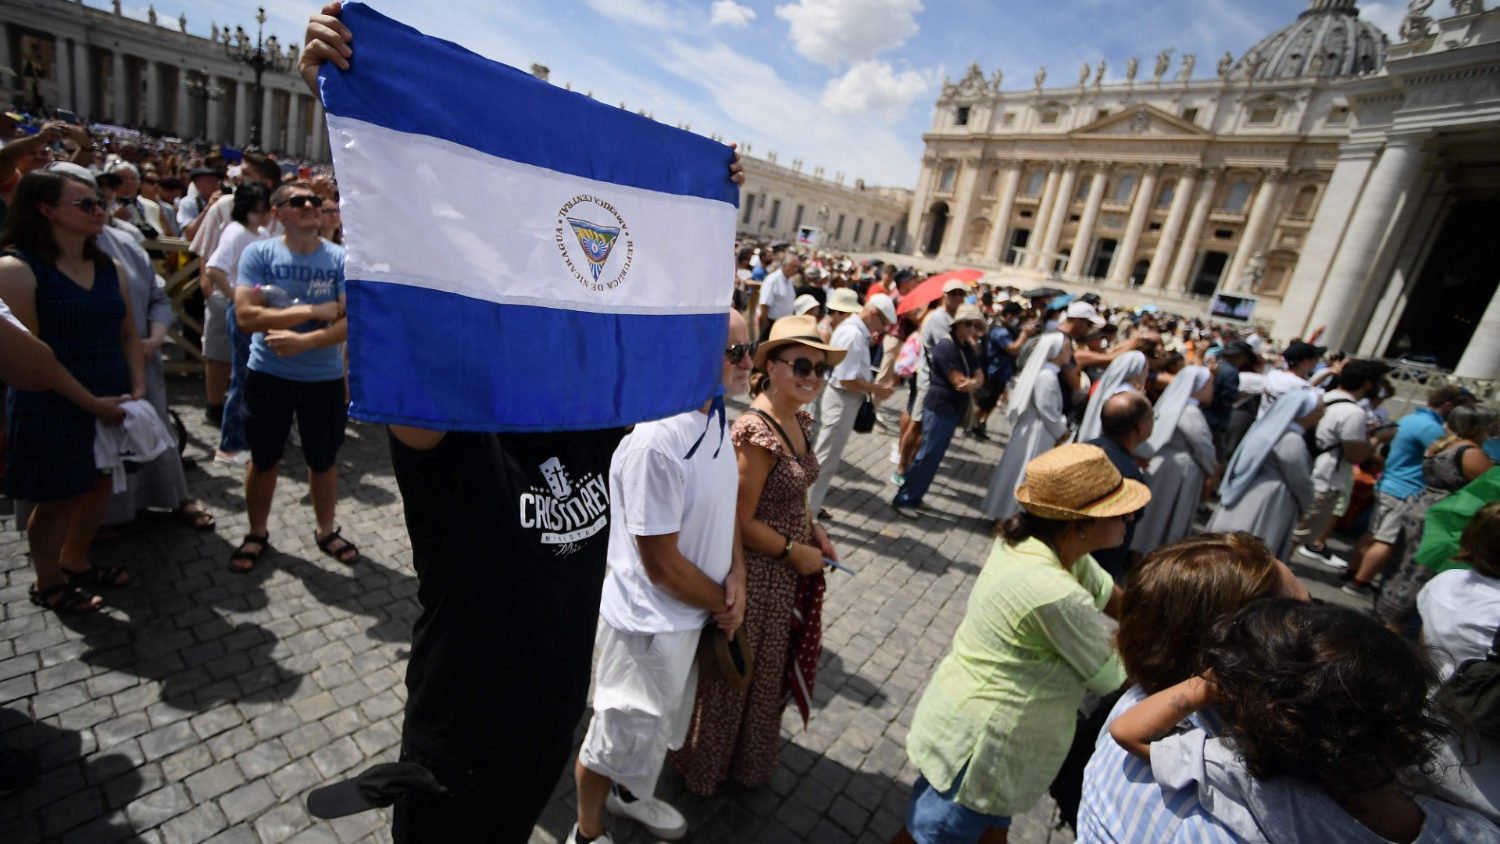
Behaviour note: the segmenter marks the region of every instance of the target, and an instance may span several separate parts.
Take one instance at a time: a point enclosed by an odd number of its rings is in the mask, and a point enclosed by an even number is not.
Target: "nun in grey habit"
[[[1314,496],[1311,462],[1303,438],[1308,425],[1316,425],[1322,407],[1317,390],[1305,388],[1282,396],[1267,414],[1252,425],[1231,458],[1219,490],[1222,505],[1207,525],[1210,532],[1248,532],[1262,539],[1272,553],[1280,559],[1286,559],[1291,551],[1292,535],[1299,513],[1312,504]]]
[[[1144,393],[1148,364],[1146,356],[1140,351],[1129,351],[1112,361],[1100,378],[1099,384],[1093,391],[1089,399],[1079,427],[1073,439],[1074,443],[1087,443],[1102,435],[1101,417],[1103,406],[1110,397],[1128,390]]]
[[[1147,470],[1151,501],[1136,522],[1131,551],[1144,555],[1160,546],[1187,537],[1200,501],[1204,480],[1213,475],[1217,468],[1212,432],[1199,406],[1202,399],[1211,397],[1211,373],[1202,366],[1189,366],[1177,373],[1155,405],[1153,434],[1141,450],[1151,458]]]
[[[1041,336],[1011,390],[1005,412],[1013,428],[1001,459],[992,474],[981,511],[991,519],[1006,519],[1020,510],[1013,494],[1023,480],[1025,467],[1034,457],[1056,446],[1068,433],[1068,424],[1063,415],[1062,391],[1059,378],[1060,364],[1067,359],[1066,337],[1060,332],[1049,332]]]

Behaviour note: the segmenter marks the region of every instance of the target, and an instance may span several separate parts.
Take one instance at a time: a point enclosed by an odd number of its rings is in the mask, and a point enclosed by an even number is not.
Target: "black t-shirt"
[[[924,409],[953,416],[961,416],[966,412],[970,398],[969,394],[960,392],[953,388],[948,378],[950,372],[956,371],[967,377],[972,377],[978,371],[980,363],[978,352],[966,343],[959,343],[950,337],[939,341],[930,356],[931,380],[929,389],[924,400]]]
[[[422,610],[414,628],[407,678],[406,741],[427,754],[448,760],[524,765],[528,747],[541,751],[570,739],[585,707],[608,542],[608,474],[611,458],[626,429],[530,434],[448,433],[432,451],[417,451],[391,437],[392,463],[403,500]],[[497,758],[497,751],[522,754],[523,758]]]
[[[1118,581],[1122,583],[1130,562],[1130,549],[1137,520],[1133,519],[1126,523],[1125,537],[1121,545],[1114,548],[1097,550],[1092,553],[1095,560]],[[1122,446],[1108,437],[1102,436],[1088,442],[1104,450],[1123,478],[1134,480],[1143,483],[1147,483],[1147,477],[1135,461],[1133,455]]]

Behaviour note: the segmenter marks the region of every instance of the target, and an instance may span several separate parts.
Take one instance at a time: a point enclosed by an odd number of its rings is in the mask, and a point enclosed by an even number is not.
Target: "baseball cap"
[[[1292,340],[1283,352],[1282,356],[1288,363],[1292,363],[1320,357],[1326,352],[1327,347],[1313,345],[1300,340]]]
[[[888,295],[881,293],[869,297],[867,304],[874,306],[879,312],[885,320],[887,324],[895,324],[897,321],[897,315],[894,300]]]
[[[313,816],[326,819],[341,817],[394,804],[400,797],[412,794],[445,795],[448,791],[427,768],[410,762],[376,764],[355,777],[313,790],[307,796],[307,809]]]
[[[1099,314],[1094,305],[1081,300],[1070,303],[1066,310],[1066,319],[1084,319],[1096,326],[1102,326],[1107,323]]]
[[[945,295],[954,292],[969,293],[969,284],[957,279],[953,279],[946,282],[943,287],[943,292]]]

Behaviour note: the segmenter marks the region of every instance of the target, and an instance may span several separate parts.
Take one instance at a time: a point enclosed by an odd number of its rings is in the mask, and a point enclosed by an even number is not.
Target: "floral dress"
[[[702,795],[712,794],[729,776],[749,787],[768,781],[778,760],[781,718],[789,697],[785,681],[794,646],[793,619],[801,578],[789,562],[746,551],[747,581],[746,615],[738,636],[753,654],[753,671],[748,689],[741,693],[720,680],[701,679],[688,734],[682,748],[669,755],[669,761],[681,772],[690,791]],[[751,444],[765,449],[778,459],[765,483],[756,511],[756,518],[798,544],[811,543],[811,525],[806,509],[807,493],[819,474],[818,461],[811,451],[800,456],[790,454],[769,423],[752,411],[735,421],[730,435],[737,449]],[[805,442],[811,443],[812,416],[804,412],[797,413]]]

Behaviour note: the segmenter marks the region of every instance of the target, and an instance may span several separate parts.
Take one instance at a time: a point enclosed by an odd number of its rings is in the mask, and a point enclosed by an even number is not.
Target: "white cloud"
[[[873,58],[879,52],[899,46],[916,34],[919,28],[915,16],[923,9],[921,0],[797,0],[791,3],[776,7],[775,14],[789,23],[791,39],[798,52],[809,59],[829,67]]]
[[[1368,3],[1360,6],[1359,10],[1361,18],[1373,24],[1394,40],[1399,40],[1398,35],[1402,21],[1406,13],[1405,7],[1398,3]]]
[[[711,8],[710,25],[724,25],[734,28],[742,28],[757,18],[757,13],[752,9],[738,3],[733,0],[715,0]]]
[[[684,25],[683,18],[678,12],[663,2],[656,0],[586,0],[588,6],[596,12],[617,22],[649,29],[667,31],[680,30]]]
[[[822,94],[821,104],[831,111],[841,114],[870,114],[890,119],[899,118],[917,97],[929,89],[929,78],[919,71],[911,70],[896,71],[889,63],[873,60],[856,62],[846,73],[829,81]]]

